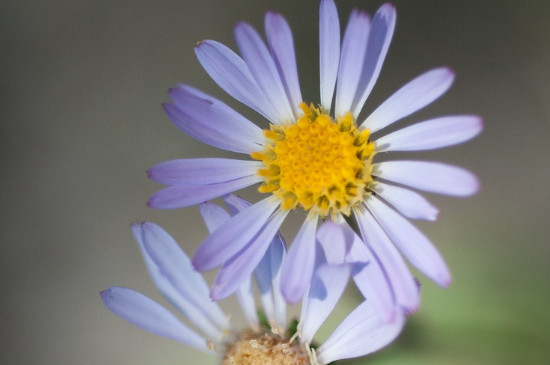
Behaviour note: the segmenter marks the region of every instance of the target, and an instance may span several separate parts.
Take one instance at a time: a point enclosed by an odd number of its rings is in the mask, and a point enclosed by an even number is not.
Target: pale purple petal
[[[283,83],[291,107],[294,113],[296,119],[301,113],[299,105],[302,101],[297,69],[293,38],[291,30],[287,22],[280,14],[272,12],[267,12],[265,19],[265,27],[267,39],[271,52],[281,79]]]
[[[221,196],[244,188],[257,183],[263,181],[263,178],[259,176],[250,176],[225,182],[205,185],[178,185],[169,187],[161,190],[152,195],[148,203],[149,206],[156,209],[172,209],[185,207],[201,203]]]
[[[234,194],[229,194],[227,195],[222,197],[223,200],[232,215],[234,215],[246,209],[251,206],[250,202],[247,201]]]
[[[325,110],[330,112],[338,72],[340,53],[340,25],[337,10],[333,0],[321,0],[319,12],[319,36],[320,58],[320,94],[321,106]]]
[[[220,227],[203,241],[197,250],[192,261],[195,268],[200,271],[207,271],[221,265],[236,254],[248,244],[257,235],[268,220],[273,212],[279,206],[279,201],[274,201],[270,196],[234,216]]]
[[[414,79],[400,89],[391,96],[370,115],[361,126],[361,128],[369,128],[371,132],[375,132],[427,106],[437,99],[447,91],[451,85],[454,79],[454,72],[448,68],[439,68],[427,72]]]
[[[257,111],[271,121],[276,121],[278,113],[257,84],[248,67],[244,61],[234,52],[224,45],[218,42],[210,40],[206,40],[199,43],[195,48],[195,52],[198,59],[205,70],[214,81],[224,90],[230,95],[239,101]]]
[[[310,283],[313,275],[316,257],[316,231],[318,219],[316,215],[307,218],[301,228],[294,240],[288,252],[287,258],[282,267],[281,286],[281,290],[286,301],[290,303],[296,303],[302,298]]]
[[[440,194],[454,196],[468,196],[476,193],[479,189],[479,183],[475,175],[465,169],[437,162],[417,161],[390,161],[374,164],[373,175],[400,184],[406,185],[417,189]]]
[[[166,161],[153,166],[148,171],[149,178],[158,183],[169,185],[205,185],[225,182],[249,176],[255,175],[258,169],[262,168],[262,163],[258,161],[253,161],[237,160],[221,158],[199,158],[197,159],[182,159]]]
[[[193,302],[188,299],[189,293],[180,293],[172,284],[170,280],[159,266],[158,266],[150,256],[145,247],[143,241],[143,229],[141,224],[136,224],[132,226],[132,231],[145,262],[150,275],[161,294],[176,308],[194,325],[204,334],[210,338],[215,339],[219,338],[222,334],[222,330],[226,330],[229,324],[220,308],[215,308],[210,312],[203,312],[204,307],[195,305],[197,301]],[[203,288],[199,288],[199,292],[190,295],[204,295],[204,291],[207,290],[206,284],[203,280]],[[208,304],[208,308],[213,307]],[[148,225],[153,223],[144,223]]]
[[[338,265],[344,263],[351,264],[352,270],[352,275],[359,290],[365,298],[371,301],[376,309],[384,319],[388,321],[392,319],[394,315],[392,289],[385,273],[380,266],[377,260],[357,234],[351,228],[346,222],[337,223],[326,221],[319,229],[317,233],[317,239],[323,249],[328,264],[333,265]]]
[[[313,341],[313,337],[317,331],[332,311],[341,297],[347,283],[350,273],[350,265],[322,265],[317,269],[311,285],[307,295],[307,299],[304,299],[298,329],[301,339],[304,343],[309,344]]]
[[[397,303],[409,312],[415,311],[419,305],[419,292],[415,281],[405,262],[391,241],[371,214],[362,206],[354,211],[363,239],[381,264],[382,269],[386,272],[388,279],[391,284]]]
[[[448,287],[451,282],[451,276],[445,262],[437,250],[429,240],[415,227],[408,221],[374,196],[368,202],[368,208],[389,237],[410,261],[416,267],[427,276],[439,285],[443,287]]]
[[[317,231],[317,239],[323,251],[327,263],[331,265],[338,265],[346,263],[361,263],[365,264],[369,262],[371,258],[370,254],[364,250],[365,248],[363,243],[345,221],[337,222],[326,220]]]
[[[368,301],[361,304],[351,313],[342,322],[326,341],[316,350],[319,363],[326,364],[338,360],[364,356],[379,350],[389,344],[399,335],[405,323],[405,316],[401,313],[391,322],[385,322],[380,319],[375,311],[370,305]]]
[[[239,302],[239,303],[249,327],[255,331],[259,331],[260,329],[254,295],[252,283],[251,276],[248,276],[242,283],[236,291],[236,296]]]
[[[265,139],[261,129],[241,115],[222,102],[189,86],[179,85],[169,91],[175,103],[164,104],[164,109],[167,115],[176,126],[185,133],[194,138],[212,146],[230,151],[248,154],[252,152],[262,150]]]
[[[209,290],[207,284],[202,275],[194,270],[188,257],[173,238],[164,230],[159,226],[150,222],[145,222],[141,224],[141,237],[140,241],[147,255],[156,266],[158,270],[158,276],[164,277],[176,291],[180,295],[193,304],[197,308],[201,310],[220,328],[227,326],[227,318],[216,303],[209,300]]]
[[[338,80],[335,103],[335,117],[341,117],[346,113],[351,111],[353,102],[357,92],[361,71],[363,68],[368,37],[370,20],[367,14],[358,10],[354,10],[351,14],[344,36],[341,53],[338,74]]]
[[[271,121],[275,124],[279,124],[286,122],[295,121],[294,116],[281,79],[274,61],[264,43],[259,35],[249,24],[243,23],[239,23],[235,29],[235,37],[241,54],[256,82],[267,98],[275,108],[276,115],[276,119]]]
[[[283,330],[286,326],[286,305],[280,291],[280,286],[281,266],[286,253],[286,245],[282,236],[278,233],[271,243],[264,256],[255,269],[254,274],[260,294],[260,298],[262,302],[262,306],[269,321],[276,324]]]
[[[209,202],[205,202],[199,206],[201,215],[209,232],[212,233],[218,228],[230,219],[232,217],[224,209],[217,205]]]
[[[289,211],[277,211],[269,220],[257,235],[242,249],[223,264],[213,284],[210,294],[211,298],[217,301],[225,298],[234,292],[246,278],[251,276],[254,270],[264,255],[277,232]]]
[[[355,118],[359,115],[378,78],[392,39],[395,27],[396,19],[396,13],[393,5],[387,3],[382,5],[375,15],[371,24],[366,53],[366,57],[359,84],[357,93],[353,103],[352,112]]]
[[[480,117],[471,115],[461,115],[457,116],[450,116],[438,118],[418,123],[394,132],[380,138],[376,141],[377,151],[415,151],[436,149],[461,143],[471,139],[477,135],[482,131],[483,127],[482,119]]]
[[[177,341],[205,352],[210,352],[207,347],[206,340],[181,322],[171,313],[159,304],[142,294],[131,289],[120,287],[113,287],[101,292],[101,298],[106,307],[119,317],[151,333]]]
[[[372,189],[380,196],[394,207],[398,211],[405,216],[412,219],[420,219],[432,221],[436,220],[439,212],[437,208],[427,201],[424,197],[417,193],[408,189],[378,182]]]

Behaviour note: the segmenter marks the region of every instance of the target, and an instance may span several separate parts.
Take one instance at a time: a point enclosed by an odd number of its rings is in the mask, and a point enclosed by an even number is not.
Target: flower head
[[[239,211],[231,220],[214,231],[200,246],[193,259],[194,267],[203,272],[222,265],[219,275],[226,276],[224,283],[237,282],[251,273],[267,248],[265,243],[273,237],[290,211],[305,211],[306,219],[290,247],[281,278],[283,294],[288,301],[295,302],[301,298],[314,276],[319,242],[325,240],[317,232],[319,219],[342,226],[345,220],[356,223],[367,249],[380,262],[398,304],[410,311],[418,305],[413,279],[396,248],[400,250],[414,266],[441,286],[448,286],[451,279],[445,262],[429,240],[405,218],[435,220],[439,210],[413,189],[454,196],[469,196],[478,190],[477,178],[464,169],[436,162],[401,160],[377,162],[375,157],[382,152],[429,150],[461,143],[472,138],[482,130],[480,117],[468,115],[445,116],[421,122],[391,133],[383,133],[384,128],[427,106],[446,92],[454,80],[454,73],[446,67],[431,70],[415,78],[392,95],[363,121],[357,119],[380,74],[395,28],[396,13],[392,5],[384,4],[371,19],[365,12],[352,11],[341,42],[338,15],[333,0],[322,0],[320,7],[320,99],[318,104],[304,102],[299,85],[294,46],[290,27],[281,15],[270,11],[265,18],[267,45],[250,25],[241,22],[234,30],[241,57],[218,41],[206,40],[198,43],[195,52],[202,66],[220,87],[233,97],[256,111],[268,120],[263,130],[220,101],[186,85],[180,85],[169,92],[174,102],[165,105],[165,111],[174,124],[190,136],[216,147],[249,155],[249,160],[219,159],[187,159],[164,162],[151,168],[148,173],[153,180],[171,186],[156,193],[149,201],[151,207],[167,209],[189,206],[256,184],[267,198]],[[250,261],[245,271],[225,270],[227,263],[242,261],[243,257]],[[232,292],[213,287],[212,297],[217,300]],[[343,229],[327,226],[337,240]]]
[[[254,273],[261,300],[263,317],[259,318],[252,288],[252,277],[246,277],[236,293],[247,322],[247,329],[235,329],[216,303],[209,301],[207,285],[201,275],[193,270],[189,259],[170,235],[153,223],[145,222],[132,228],[152,278],[163,296],[184,316],[191,326],[185,324],[163,306],[134,290],[122,287],[112,287],[100,293],[104,304],[116,315],[143,329],[220,357],[223,364],[312,364],[327,364],[336,360],[367,355],[389,344],[400,333],[406,318],[401,310],[390,322],[382,320],[370,303],[365,301],[349,314],[322,345],[314,350],[311,345],[315,333],[331,312],[341,296],[349,276],[354,269],[352,265],[320,265],[311,286],[303,300],[300,319],[297,326],[286,326],[286,305],[280,294],[279,285],[281,266],[285,259],[286,247],[279,237],[271,242]],[[208,225],[216,225],[220,222],[211,213],[206,220]],[[207,208],[213,212],[222,212],[221,208],[209,203]]]

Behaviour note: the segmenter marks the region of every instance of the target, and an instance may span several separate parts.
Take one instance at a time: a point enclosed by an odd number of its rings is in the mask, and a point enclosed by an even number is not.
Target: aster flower
[[[186,325],[166,308],[139,292],[123,287],[113,287],[101,292],[102,301],[113,313],[139,327],[153,333],[182,343],[197,349],[221,357],[224,364],[327,364],[337,360],[367,355],[387,345],[400,333],[405,321],[405,316],[401,310],[391,321],[382,320],[369,302],[365,301],[350,313],[322,345],[315,349],[311,345],[316,332],[336,305],[343,292],[350,274],[357,269],[354,264],[334,265],[320,264],[312,284],[302,302],[301,317],[297,327],[295,323],[286,330],[286,305],[278,288],[281,272],[281,266],[285,260],[286,246],[279,236],[270,242],[267,249],[254,273],[265,317],[259,319],[250,276],[245,279],[236,292],[247,322],[247,329],[235,330],[217,304],[208,298],[208,288],[202,276],[192,268],[191,262],[172,237],[161,228],[153,223],[146,222],[138,225],[134,225],[132,229],[153,280],[162,294],[185,318],[191,326]],[[221,207],[208,203],[202,205],[205,219],[210,229],[219,225],[228,218]],[[369,270],[374,264],[364,264],[360,270]]]
[[[446,67],[430,70],[407,83],[384,102],[364,120],[358,120],[361,111],[378,78],[394,32],[396,17],[394,6],[384,4],[371,19],[366,13],[356,10],[352,12],[341,42],[337,10],[332,0],[322,0],[320,7],[320,101],[318,105],[304,102],[300,90],[292,34],[286,20],[278,13],[268,12],[265,19],[267,46],[256,31],[247,23],[239,23],[234,31],[241,56],[216,41],[206,40],[198,43],[195,49],[199,62],[216,83],[229,94],[267,119],[262,129],[220,101],[188,85],[179,85],[170,91],[173,102],[164,106],[168,116],[175,125],[190,136],[218,148],[249,155],[249,160],[212,158],[174,160],[161,163],[149,169],[149,176],[155,181],[169,186],[150,197],[149,206],[160,209],[170,209],[190,206],[256,184],[266,198],[241,211],[201,243],[193,259],[193,266],[201,272],[221,266],[220,274],[226,278],[221,285],[234,285],[251,272],[267,248],[258,244],[272,238],[290,212],[296,210],[306,212],[305,221],[291,244],[282,272],[281,289],[287,302],[296,302],[302,297],[314,276],[319,238],[327,243],[321,247],[330,247],[331,243],[317,233],[319,220],[334,223],[324,226],[324,234],[335,240],[342,239],[344,220],[357,224],[365,245],[382,265],[396,302],[406,310],[414,310],[418,304],[415,285],[399,251],[417,268],[440,286],[447,287],[452,278],[442,257],[433,245],[408,219],[435,220],[439,211],[415,190],[454,196],[468,196],[478,191],[478,181],[471,173],[461,168],[437,162],[406,160],[375,161],[380,152],[431,150],[464,142],[476,136],[482,128],[480,117],[469,115],[443,116],[415,124],[391,133],[384,133],[384,128],[427,106],[446,92],[454,80],[454,73]],[[252,260],[244,273],[226,269],[226,263],[238,260],[241,255]],[[215,286],[211,294],[214,299],[223,298]]]

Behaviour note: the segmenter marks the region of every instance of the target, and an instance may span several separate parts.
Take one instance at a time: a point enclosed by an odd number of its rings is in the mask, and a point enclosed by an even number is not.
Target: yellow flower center
[[[294,209],[299,206],[307,211],[311,210],[323,217],[342,213],[349,216],[352,208],[360,203],[370,193],[369,186],[374,182],[371,175],[375,144],[369,140],[370,133],[369,129],[359,130],[350,112],[334,121],[327,113],[322,113],[320,109],[301,103],[300,107],[305,114],[294,124],[270,125],[270,130],[263,130],[267,141],[265,149],[261,152],[252,153],[252,158],[263,162],[264,167],[258,170],[258,174],[264,178],[264,183],[258,188],[261,193],[271,192],[281,200],[282,210]]]

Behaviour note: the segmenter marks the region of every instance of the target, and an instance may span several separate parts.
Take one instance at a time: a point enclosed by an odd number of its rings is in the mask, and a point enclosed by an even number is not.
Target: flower
[[[327,364],[337,360],[367,355],[389,344],[400,332],[406,319],[402,310],[390,321],[383,321],[369,302],[365,301],[352,311],[321,346],[315,349],[311,346],[314,335],[336,305],[344,290],[353,265],[320,265],[311,286],[303,300],[300,319],[297,325],[286,326],[286,305],[280,293],[278,285],[286,252],[286,246],[279,236],[271,242],[254,273],[261,300],[265,318],[259,318],[255,302],[251,277],[246,277],[236,293],[248,325],[245,330],[235,330],[218,305],[208,299],[208,287],[202,276],[192,268],[191,262],[172,237],[160,227],[150,222],[145,222],[131,227],[154,282],[167,301],[177,308],[196,330],[183,323],[167,309],[141,293],[125,287],[112,287],[100,293],[103,302],[113,313],[133,324],[152,333],[183,343],[194,348],[220,356],[223,364]],[[205,219],[210,228],[223,221],[223,209],[210,203],[203,204],[210,213],[205,215]],[[368,270],[373,265],[366,265],[362,270]]]
[[[230,277],[224,283],[234,282],[238,276],[235,271],[223,273],[224,263],[236,260],[243,255],[255,260],[240,277],[250,274],[261,256],[250,251],[266,252],[258,243],[271,240],[291,210],[305,211],[307,217],[290,247],[282,272],[281,287],[286,301],[297,302],[302,296],[314,276],[318,222],[322,220],[341,225],[345,221],[357,226],[365,245],[382,264],[398,303],[407,310],[415,310],[418,303],[412,277],[396,247],[423,273],[444,288],[450,284],[451,276],[443,259],[431,242],[407,219],[435,220],[439,211],[414,189],[453,196],[468,196],[477,192],[479,184],[475,176],[461,168],[437,162],[406,160],[374,161],[381,152],[430,150],[465,142],[482,131],[481,118],[471,115],[444,116],[421,122],[390,133],[383,133],[384,128],[427,106],[446,92],[454,80],[454,73],[446,67],[430,70],[401,87],[362,122],[357,119],[378,78],[394,32],[396,17],[394,6],[384,4],[371,19],[366,13],[356,10],[352,12],[341,43],[338,15],[333,0],[322,0],[320,8],[320,104],[303,102],[299,85],[292,34],[286,20],[278,13],[268,12],[265,19],[267,47],[257,32],[247,23],[239,23],[234,30],[241,57],[220,43],[210,40],[199,42],[195,48],[199,62],[216,83],[234,98],[256,111],[269,121],[263,130],[222,102],[187,85],[179,85],[170,91],[173,102],[164,105],[167,115],[176,126],[192,137],[218,148],[249,155],[251,160],[211,158],[172,160],[153,166],[148,172],[151,179],[170,186],[154,194],[148,202],[151,207],[162,209],[186,207],[259,183],[259,191],[266,194],[266,198],[241,211],[202,242],[192,260],[196,270],[207,271],[222,265],[220,273]],[[214,287],[211,295],[215,300],[223,298]],[[340,229],[333,231],[336,239]]]

